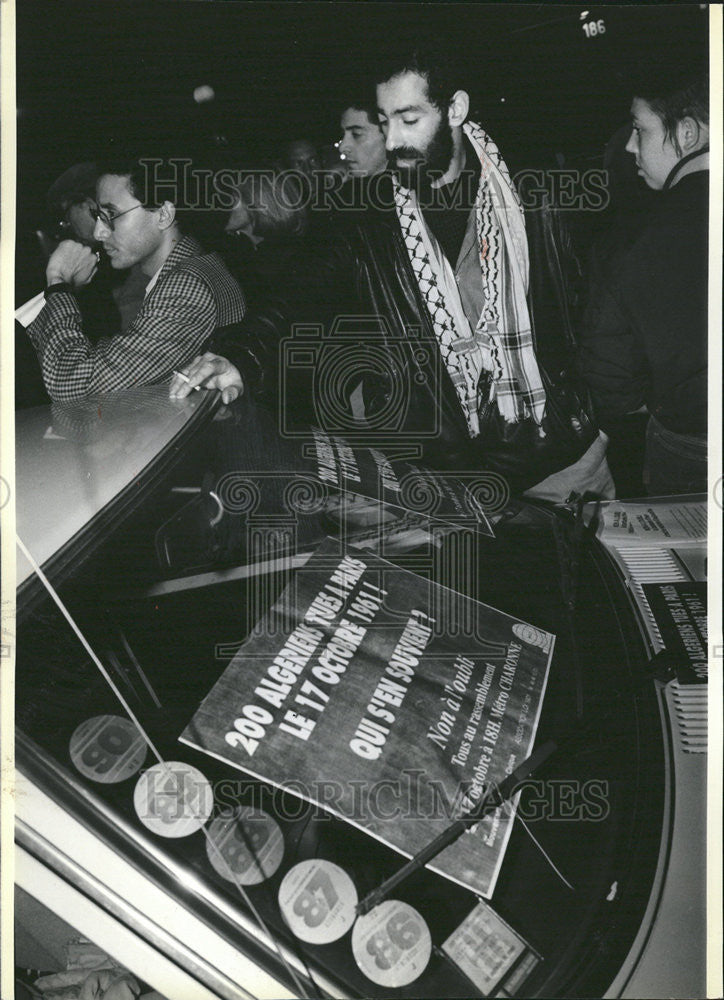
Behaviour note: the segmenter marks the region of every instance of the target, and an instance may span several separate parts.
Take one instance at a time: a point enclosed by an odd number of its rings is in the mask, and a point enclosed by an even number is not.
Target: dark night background
[[[527,166],[565,166],[598,166],[605,141],[627,120],[630,101],[628,74],[649,53],[676,61],[706,55],[708,14],[702,5],[685,3],[594,6],[549,4],[262,2],[156,0],[152,3],[36,2],[25,0],[17,7],[18,170],[18,270],[23,270],[24,250],[43,216],[46,188],[68,165],[104,152],[109,143],[142,142],[150,154],[158,142],[201,155],[214,149],[213,134],[222,133],[229,142],[222,155],[231,166],[276,152],[284,141],[305,135],[327,144],[339,138],[337,123],[347,94],[358,92],[375,57],[424,30],[449,45],[459,61],[461,85],[470,91],[475,116],[495,139],[513,172]],[[191,94],[199,84],[211,84],[217,95],[212,105],[196,105]],[[605,19],[605,33],[589,39],[583,31],[583,22]]]

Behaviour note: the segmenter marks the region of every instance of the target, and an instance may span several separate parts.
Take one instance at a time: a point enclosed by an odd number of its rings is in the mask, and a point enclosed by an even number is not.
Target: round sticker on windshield
[[[263,811],[246,806],[239,806],[232,814],[216,817],[208,828],[209,840],[206,845],[207,854],[211,864],[220,876],[228,881],[245,885],[255,885],[274,875],[281,864],[284,852],[284,842],[281,830],[275,820]]]
[[[145,762],[147,747],[144,738],[129,719],[112,715],[103,715],[86,720],[78,726],[71,737],[69,751],[74,765],[85,777],[97,782],[110,784],[120,782],[136,774]]]
[[[550,648],[551,634],[526,623],[513,623],[512,630],[516,637],[527,644],[541,648],[544,652],[548,652]]]
[[[178,838],[187,836],[201,829],[211,814],[213,806],[213,793],[210,783],[199,770],[185,763],[172,761],[152,766],[138,780],[134,793],[134,807],[141,822],[155,834],[170,838]]]
[[[325,944],[338,940],[347,932],[354,922],[358,897],[354,884],[345,871],[333,863],[325,860],[311,859],[297,864],[287,872],[280,886],[278,897],[282,915],[294,935],[303,941],[314,944]]]
[[[424,919],[414,908],[401,901],[388,900],[375,907],[367,914],[357,919],[352,934],[352,949],[357,965],[366,977],[376,984],[389,988],[396,988],[408,985],[419,977],[429,962],[432,945],[430,932]]]

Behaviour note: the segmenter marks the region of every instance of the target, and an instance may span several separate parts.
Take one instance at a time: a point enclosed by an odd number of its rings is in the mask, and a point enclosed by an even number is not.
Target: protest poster
[[[664,583],[644,584],[643,589],[659,630],[668,657],[675,670],[679,684],[706,684],[708,680],[707,584],[700,581],[674,581]]]
[[[477,801],[485,786],[508,775],[531,753],[556,638],[551,634],[493,608],[454,593],[374,555],[351,548],[341,555],[335,542],[326,541],[299,572],[229,664],[179,739],[250,774],[316,803],[410,857]],[[492,895],[512,826],[515,803],[504,803],[439,855],[429,867],[486,898]]]
[[[621,500],[586,504],[586,520],[596,519],[596,534],[605,545],[610,546],[625,544],[680,545],[705,543],[707,535],[707,505],[705,496],[692,495],[677,497],[639,500]]]

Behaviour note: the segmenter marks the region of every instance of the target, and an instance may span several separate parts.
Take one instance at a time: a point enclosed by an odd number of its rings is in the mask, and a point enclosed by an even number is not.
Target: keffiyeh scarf
[[[479,383],[483,368],[491,375],[491,395],[504,419],[514,424],[532,416],[541,432],[546,399],[534,351],[526,294],[528,285],[528,252],[522,208],[499,149],[478,124],[467,123],[462,127],[482,164],[481,176],[475,204],[477,240],[485,305],[474,332],[464,312],[452,267],[426,225],[415,193],[394,179],[395,205],[410,260],[430,314],[441,353],[460,400],[471,438],[479,434]]]

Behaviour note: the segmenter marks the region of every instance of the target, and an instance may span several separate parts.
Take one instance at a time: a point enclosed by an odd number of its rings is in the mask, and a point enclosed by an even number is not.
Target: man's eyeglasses
[[[114,224],[117,219],[127,214],[140,207],[144,207],[141,203],[125,211],[112,214],[99,206],[90,206],[89,211],[92,218],[96,221],[100,221],[113,232]]]

